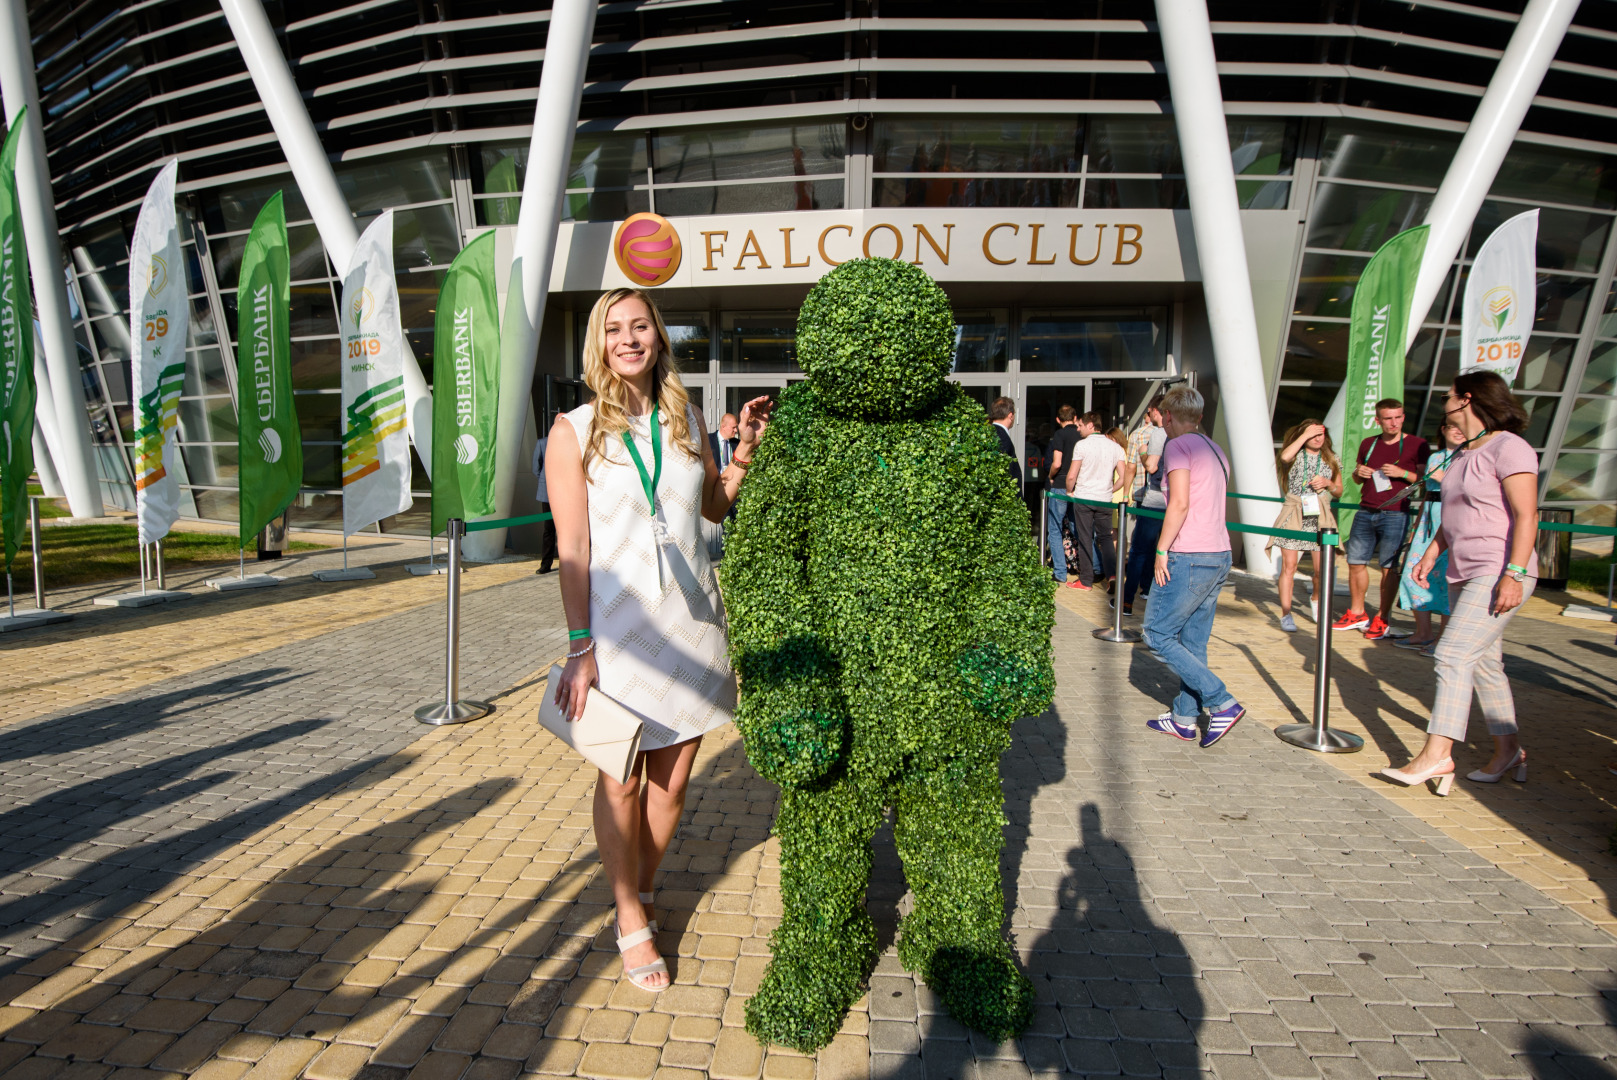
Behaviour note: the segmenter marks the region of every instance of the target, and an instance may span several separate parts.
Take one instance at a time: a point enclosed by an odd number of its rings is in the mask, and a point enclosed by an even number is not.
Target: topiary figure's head
[[[868,420],[890,420],[915,415],[937,400],[945,389],[954,354],[955,325],[947,295],[923,270],[896,259],[871,258],[850,261],[830,271],[812,288],[799,313],[796,341],[798,358],[824,409],[837,415]]]

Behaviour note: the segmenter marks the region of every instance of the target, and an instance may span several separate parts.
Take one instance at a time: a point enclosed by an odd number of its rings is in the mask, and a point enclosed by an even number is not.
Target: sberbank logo
[[[368,288],[360,287],[354,295],[351,306],[351,317],[355,328],[359,329],[374,311],[374,296]]]
[[[453,444],[456,452],[457,462],[461,465],[469,465],[475,460],[479,452],[479,446],[476,438],[467,432],[457,437]]]
[[[261,432],[258,441],[266,463],[272,464],[277,462],[281,456],[283,448],[280,434],[274,428],[264,428]]]
[[[1517,304],[1514,291],[1507,286],[1498,286],[1484,293],[1482,304],[1486,319],[1492,326],[1495,333],[1500,332],[1514,321]]]

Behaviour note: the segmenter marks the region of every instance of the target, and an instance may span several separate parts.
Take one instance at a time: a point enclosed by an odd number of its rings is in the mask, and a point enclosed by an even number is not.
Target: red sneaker
[[[1066,587],[1081,591],[1093,591],[1093,586],[1084,584],[1079,580],[1075,578],[1065,582]]]
[[[1356,612],[1348,611],[1331,624],[1333,631],[1345,631],[1365,628],[1370,622],[1368,615],[1362,611]]]
[[[1365,639],[1377,640],[1386,637],[1391,629],[1389,624],[1378,613],[1370,622],[1364,632]]]

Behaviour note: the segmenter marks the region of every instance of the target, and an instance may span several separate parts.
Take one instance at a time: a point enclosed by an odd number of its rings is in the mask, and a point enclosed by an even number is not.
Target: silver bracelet
[[[595,642],[592,638],[589,643],[584,648],[579,651],[566,654],[566,659],[573,659],[583,657],[593,651],[595,646]]]

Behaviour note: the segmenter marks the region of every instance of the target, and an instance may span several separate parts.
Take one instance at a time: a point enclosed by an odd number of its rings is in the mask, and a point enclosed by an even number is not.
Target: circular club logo
[[[155,297],[167,286],[168,268],[166,262],[161,256],[152,255],[148,275],[148,294]]]
[[[1495,333],[1500,333],[1507,326],[1514,322],[1515,316],[1516,300],[1513,290],[1506,286],[1498,286],[1489,290],[1483,295],[1482,302],[1485,322],[1491,324]]]
[[[351,305],[351,318],[356,329],[360,328],[370,316],[374,308],[375,300],[369,288],[361,287],[354,294]]]
[[[679,268],[683,254],[679,237],[669,220],[653,213],[638,213],[625,220],[614,236],[613,253],[620,270],[634,284],[646,287],[656,287],[669,281]]]
[[[470,434],[466,433],[456,438],[453,445],[456,453],[457,462],[461,465],[468,465],[476,459],[479,451],[477,440]]]
[[[266,463],[275,463],[280,459],[282,452],[282,441],[278,432],[271,428],[265,428],[261,432],[258,440]]]

